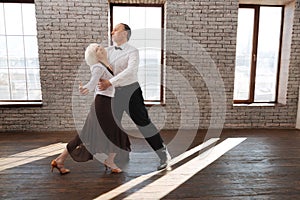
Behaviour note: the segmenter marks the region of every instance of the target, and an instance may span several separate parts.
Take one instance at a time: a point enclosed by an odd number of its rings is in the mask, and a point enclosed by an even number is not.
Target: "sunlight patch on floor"
[[[7,157],[1,158],[0,159],[0,171],[1,171],[22,165],[32,162],[42,159],[58,154],[60,154],[66,146],[66,143],[55,143],[57,144],[53,144],[46,146],[30,150],[12,155]]]
[[[160,199],[162,198],[177,188],[182,184],[199,172],[227,152],[247,139],[245,138],[228,138],[219,144],[206,151],[188,162],[173,170],[168,173],[155,181],[147,185],[141,189],[123,199],[129,200],[133,200],[142,198],[143,199]]]
[[[127,182],[124,184],[94,199],[98,200],[111,199],[127,191],[141,183],[146,180],[160,173],[162,171],[157,171],[147,174],[143,175],[136,178]],[[219,140],[219,138],[213,138],[191,149],[176,157],[172,158],[172,160],[170,162],[170,166],[174,165],[179,162],[199,151],[213,144]]]

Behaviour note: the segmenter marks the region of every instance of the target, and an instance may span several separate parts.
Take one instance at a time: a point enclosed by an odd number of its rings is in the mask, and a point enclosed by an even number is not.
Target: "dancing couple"
[[[85,95],[90,91],[95,91],[95,99],[91,106],[90,111],[81,132],[72,140],[67,145],[66,149],[55,159],[51,163],[52,171],[55,167],[62,174],[67,174],[71,170],[64,168],[64,161],[69,155],[76,161],[86,161],[91,160],[96,153],[105,153],[107,157],[103,164],[114,173],[119,173],[123,171],[116,165],[115,160],[116,155],[126,151],[130,151],[130,142],[128,136],[123,130],[121,124],[123,113],[126,112],[136,125],[148,143],[156,153],[160,160],[159,166],[156,168],[159,170],[165,169],[168,165],[170,158],[167,148],[163,141],[159,132],[148,116],[148,112],[145,106],[141,88],[138,82],[139,51],[128,43],[131,35],[131,28],[126,24],[120,23],[115,26],[111,33],[114,46],[104,48],[95,44],[89,45],[85,53],[85,59],[91,70],[92,75],[90,81],[84,86],[80,85],[79,90],[81,94]]]

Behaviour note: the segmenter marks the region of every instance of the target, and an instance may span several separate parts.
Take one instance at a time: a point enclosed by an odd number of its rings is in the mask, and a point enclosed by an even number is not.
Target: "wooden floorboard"
[[[215,161],[204,168],[174,190],[161,197],[161,199],[220,199],[224,200],[247,199],[300,199],[300,131],[292,129],[240,129],[236,130],[223,130],[217,145],[229,138],[245,137],[247,139],[227,152]],[[50,173],[50,163],[57,155],[51,156],[8,169],[0,171],[0,199],[92,199],[116,192],[112,199],[130,199],[130,195],[137,194],[145,187],[154,184],[154,189],[158,192],[164,191],[168,184],[176,184],[176,179],[159,185],[155,185],[156,181],[168,176],[175,170],[190,162],[200,154],[211,149],[213,145],[191,155],[174,165],[171,171],[163,171],[148,177],[145,176],[156,171],[159,160],[143,139],[131,138],[132,150],[129,163],[125,166],[125,172],[120,174],[111,174],[105,171],[104,166],[96,160],[82,163],[74,162],[71,158],[67,159],[65,165],[71,169],[71,173],[63,176],[56,171]],[[61,142],[65,143],[74,136],[74,132],[64,132],[28,133],[0,133],[0,158],[3,159],[18,153]],[[145,180],[123,192],[118,193],[118,188],[138,179],[140,177],[145,177]],[[190,148],[195,147],[203,142],[205,131],[199,130]],[[168,144],[174,137],[176,131],[162,131],[163,138]],[[181,152],[174,145],[170,150],[172,157],[180,156]],[[179,176],[186,176],[184,172]],[[144,199],[143,195],[138,199]]]

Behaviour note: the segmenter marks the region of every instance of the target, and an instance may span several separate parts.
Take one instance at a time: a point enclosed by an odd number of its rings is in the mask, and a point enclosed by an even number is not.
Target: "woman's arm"
[[[98,81],[99,83],[100,78],[102,78],[104,74],[107,70],[104,66],[100,65],[97,64],[97,65],[92,66],[91,74],[91,78],[89,82],[83,86],[81,87],[84,89],[88,89],[86,90],[91,91],[95,90],[95,86],[96,88]]]

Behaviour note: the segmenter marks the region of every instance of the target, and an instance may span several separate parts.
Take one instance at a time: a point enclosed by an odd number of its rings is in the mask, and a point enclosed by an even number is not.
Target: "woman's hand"
[[[79,87],[79,91],[82,95],[86,95],[90,92],[89,91],[87,88],[83,88],[82,84],[80,81]]]

